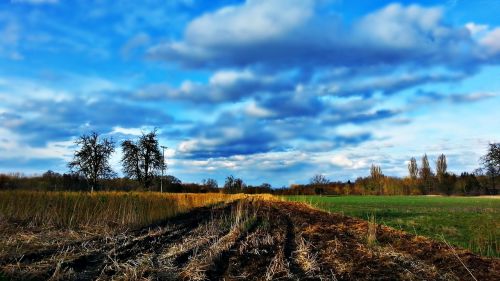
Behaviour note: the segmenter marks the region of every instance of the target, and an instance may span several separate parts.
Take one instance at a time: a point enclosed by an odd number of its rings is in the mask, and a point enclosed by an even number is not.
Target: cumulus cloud
[[[344,168],[351,169],[357,169],[362,168],[367,166],[367,164],[365,161],[356,159],[355,160],[349,159],[346,155],[335,155],[331,157],[330,162],[332,165]]]
[[[500,37],[500,27],[492,27],[486,24],[480,24],[472,22],[468,22],[465,26],[471,34],[473,39],[479,45],[478,56],[482,57],[485,60],[490,60],[490,62],[494,62],[498,60],[500,53],[500,45],[499,41]]]
[[[168,42],[151,48],[149,53],[151,57],[175,61],[180,58],[187,65],[217,65],[221,62],[230,65],[246,65],[252,60],[258,60],[262,53],[265,56],[284,54],[274,48],[259,48],[275,44],[282,47],[287,47],[284,41],[288,41],[290,34],[305,24],[314,14],[315,1],[309,0],[298,0],[288,1],[282,0],[270,1],[250,0],[241,5],[224,7],[212,13],[206,14],[192,21],[185,30],[184,41],[176,42]]]
[[[249,70],[236,71],[234,70],[222,70],[213,73],[206,84],[187,80],[183,82],[179,87],[174,87],[164,84],[150,85],[136,92],[133,96],[138,99],[147,100],[163,99],[188,101],[196,103],[209,103],[232,102],[238,101],[248,97],[254,96],[260,92],[270,92],[281,91],[293,88],[293,80],[291,81],[277,75],[258,75]]]
[[[289,116],[317,116],[333,105],[324,101],[321,96],[369,98],[378,93],[389,95],[428,84],[457,82],[470,76],[486,58],[480,51],[480,45],[471,35],[471,30],[478,32],[482,28],[476,25],[452,26],[443,21],[443,8],[393,4],[368,14],[348,24],[341,21],[339,17],[318,12],[318,1],[296,0],[292,6],[286,1],[273,1],[251,0],[239,5],[225,7],[192,20],[185,29],[182,40],[165,42],[149,49],[148,54],[154,58],[180,64],[189,67],[203,67],[216,70],[207,83],[186,81],[178,87],[164,86],[143,90],[136,96],[144,98],[161,98],[210,103],[230,102],[250,100],[250,104],[244,111],[250,115],[265,118],[285,118]],[[359,120],[382,118],[398,114],[393,110],[372,112],[358,112]],[[271,75],[268,73],[281,73],[285,69],[296,69],[296,75]],[[323,75],[336,69],[341,70],[339,74]],[[441,71],[428,71],[440,67]],[[287,13],[282,12],[286,7]]]
[[[465,25],[465,26],[469,31],[473,37],[477,38],[479,36],[484,35],[484,33],[488,31],[489,27],[488,25],[473,23],[475,22],[470,22]]]
[[[427,8],[416,5],[405,6],[393,4],[367,15],[350,25],[341,23],[337,17],[315,14],[316,1],[294,1],[294,5],[290,5],[289,1],[272,1],[252,0],[240,5],[222,9],[193,20],[187,27],[182,41],[166,42],[150,48],[149,53],[151,57],[188,66],[225,67],[238,67],[256,65],[266,65],[270,67],[287,67],[291,65],[344,66],[409,63],[451,65],[462,65],[472,63],[478,59],[472,50],[476,47],[465,27],[454,27],[444,24],[442,20],[442,10],[438,8]]]
[[[480,44],[486,48],[487,52],[488,52],[495,55],[500,54],[500,27],[492,30],[486,34],[485,34],[483,38],[480,39]]]
[[[312,168],[315,156],[298,151],[281,151],[279,152],[274,152],[258,153],[250,155],[235,155],[226,157],[210,158],[202,160],[194,159],[179,159],[176,163],[175,169],[180,172],[187,171],[191,174],[203,174],[218,178],[220,184],[225,179],[220,175],[224,176],[232,174],[238,177],[242,177],[246,183],[259,184],[264,181],[279,182],[287,182],[290,180],[294,181],[289,173],[290,170],[299,171],[304,171]],[[253,167],[250,171],[247,167]]]
[[[335,131],[336,124],[332,121],[328,121],[326,117],[316,118],[316,116],[322,114],[321,108],[317,108],[314,116],[303,116],[290,114],[285,116],[281,106],[272,111],[268,109],[259,108],[259,114],[246,113],[247,115],[241,115],[238,109],[222,113],[214,122],[202,122],[195,124],[185,135],[189,138],[178,145],[179,157],[198,159],[225,157],[236,155],[246,155],[293,150],[308,150],[312,152],[322,151],[354,145],[365,142],[371,139],[372,135],[367,132],[348,134],[342,134]],[[339,125],[348,122],[359,124],[373,120],[387,118],[391,115],[382,111],[373,114],[378,116],[361,115],[356,116],[337,114],[337,121]],[[257,107],[255,103],[250,103],[251,107]],[[249,108],[247,103],[243,108]]]
[[[429,62],[445,63],[445,59],[449,56],[457,57],[470,55],[467,53],[459,53],[464,46],[470,45],[469,34],[466,29],[461,27],[455,28],[449,27],[442,23],[442,10],[439,8],[425,8],[417,5],[403,6],[399,4],[392,4],[382,9],[366,16],[356,23],[354,28],[357,39],[361,44],[364,42],[367,49],[371,49],[378,58],[383,60],[400,62],[406,60],[423,59]]]
[[[192,21],[186,29],[185,36],[186,41],[196,45],[208,47],[215,47],[224,46],[230,44],[234,46],[241,46],[249,44],[262,43],[276,40],[287,34],[303,24],[313,16],[314,0],[284,0],[266,1],[252,0],[238,6],[227,6],[213,13],[206,14]],[[281,9],[287,6],[286,13]]]
[[[247,115],[254,117],[263,118],[271,117],[274,116],[274,112],[265,108],[261,107],[254,101],[251,102],[245,106],[244,111]]]
[[[243,119],[237,116],[233,113],[228,113],[222,114],[214,123],[202,122],[195,125],[189,132],[190,139],[182,142],[178,146],[178,151],[188,158],[207,158],[226,157],[234,155],[245,155],[271,151],[280,149],[277,144],[278,139],[276,133],[272,131],[272,127],[264,125],[265,123],[252,119]]]
[[[3,113],[1,117],[3,126],[16,133],[23,136],[31,144],[37,146],[44,145],[51,140],[65,140],[89,131],[93,130],[103,133],[111,132],[115,127],[140,127],[145,125],[156,126],[164,125],[172,122],[173,118],[164,112],[152,110],[151,108],[141,105],[136,105],[114,98],[100,98],[88,99],[76,97],[74,98],[57,101],[35,99],[16,106],[11,110],[19,113]]]

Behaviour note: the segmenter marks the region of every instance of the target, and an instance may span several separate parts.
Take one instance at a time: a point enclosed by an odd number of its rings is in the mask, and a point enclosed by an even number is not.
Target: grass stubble
[[[442,245],[422,237],[410,235],[379,224],[379,218],[372,214],[367,221],[321,212],[299,203],[275,202],[279,199],[271,196],[256,196],[213,194],[198,195],[190,194],[134,194],[106,193],[94,195],[84,194],[39,194],[21,194],[24,201],[34,200],[29,196],[41,196],[51,202],[37,205],[30,211],[51,210],[66,217],[60,220],[51,218],[49,214],[36,215],[37,220],[31,221],[26,210],[15,212],[14,198],[0,198],[11,205],[1,207],[2,218],[15,226],[31,229],[31,233],[24,231],[23,237],[11,238],[11,245],[0,252],[0,270],[8,276],[16,276],[18,280],[28,279],[45,280],[291,280],[345,280],[382,277],[409,280],[419,280],[429,278],[436,280],[475,280],[477,276],[499,276],[499,261],[479,258],[462,249],[455,250],[448,244]],[[147,213],[140,216],[130,214],[122,209],[130,206]],[[54,242],[48,242],[40,237],[45,234],[52,235]],[[87,215],[70,214],[82,208]],[[100,220],[92,225],[91,214]],[[162,215],[176,217],[167,222]],[[23,201],[16,206],[30,206]],[[69,198],[71,203],[57,202]],[[15,246],[14,240],[24,240]],[[40,220],[44,216],[51,219],[47,221]],[[115,210],[114,214],[100,214]],[[1,248],[10,243],[2,242]],[[65,227],[64,236],[60,229]],[[426,249],[434,251],[425,254]],[[126,202],[118,203],[119,198]]]

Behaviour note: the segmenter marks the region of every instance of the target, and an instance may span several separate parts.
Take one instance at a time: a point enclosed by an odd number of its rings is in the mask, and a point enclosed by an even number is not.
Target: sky
[[[475,170],[489,143],[500,141],[500,0],[401,1],[331,0],[251,0],[244,1],[160,0],[143,1],[127,0],[1,0],[0,5],[0,173],[20,172],[27,175],[40,174],[48,170],[64,173],[76,147],[74,142],[78,136],[94,131],[117,142],[117,150],[111,160],[114,170],[121,173],[119,144],[156,128],[162,145],[166,146],[167,173],[187,182],[198,182],[206,178],[215,178],[221,185],[228,174],[239,177],[249,184],[271,183],[275,187],[307,182],[317,173],[333,180],[351,180],[368,175],[371,164],[380,165],[385,175],[406,176],[408,159],[427,154],[433,163],[440,153],[447,155],[449,171],[456,173]]]

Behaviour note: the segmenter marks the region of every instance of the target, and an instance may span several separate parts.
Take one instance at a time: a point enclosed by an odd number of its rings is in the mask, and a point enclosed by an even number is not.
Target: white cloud
[[[210,78],[210,84],[211,84],[215,86],[229,86],[233,85],[239,80],[248,80],[255,79],[255,77],[252,72],[248,71],[249,70],[241,71],[230,71],[225,70],[221,71],[218,71],[213,74]]]
[[[292,30],[301,25],[313,15],[314,0],[277,0],[273,1],[249,0],[242,5],[238,6],[229,6],[221,9],[211,14],[206,14],[192,21],[187,28],[185,36],[187,41],[201,45],[208,46],[216,46],[222,44],[231,44],[236,45],[270,41],[280,37],[285,36]]]
[[[400,4],[393,4],[354,20],[350,23],[342,23],[340,17],[316,13],[319,8],[319,1],[275,1],[253,0],[238,6],[231,6],[202,16],[192,21],[186,29],[184,37],[181,41],[165,42],[152,47],[147,52],[152,58],[174,62],[190,67],[227,68],[257,66],[266,66],[272,69],[285,69],[313,65],[317,68],[337,66],[350,67],[354,66],[397,65],[404,63],[414,63],[432,65],[447,65],[468,64],[478,59],[470,33],[465,26],[454,26],[446,24],[443,19],[443,9],[438,7],[424,7],[417,5],[404,6]]]
[[[479,36],[483,34],[490,29],[488,25],[478,24],[473,22],[469,22],[464,26],[468,29],[472,36]]]
[[[209,78],[209,82],[205,84],[189,80],[183,81],[179,87],[175,88],[169,85],[164,84],[152,85],[138,91],[134,96],[139,99],[157,99],[184,100],[197,103],[203,102],[203,103],[234,102],[239,101],[247,97],[251,97],[260,92],[270,92],[291,87],[285,79],[278,74],[274,76],[272,75],[257,75],[249,70],[243,70],[239,71],[233,70],[221,70],[213,73]]]
[[[27,78],[15,76],[6,76],[0,77],[0,86],[3,88],[0,93],[9,98],[5,100],[10,104],[21,104],[29,102],[33,98],[40,100],[51,100],[55,102],[67,101],[72,99],[76,93],[85,93],[81,95],[88,95],[87,100],[90,101],[96,99],[95,93],[100,92],[112,91],[118,89],[117,83],[107,79],[95,76],[71,74],[67,73],[62,76],[56,78],[57,82],[45,78],[39,79]],[[127,83],[119,83],[123,86]]]
[[[354,33],[355,42],[353,47],[357,47],[361,55],[365,52],[373,55],[374,63],[386,62],[397,66],[406,63],[424,66],[424,70],[430,66],[448,66],[448,69],[469,69],[480,65],[480,61],[490,60],[491,56],[482,53],[477,43],[472,38],[470,30],[463,26],[455,26],[447,23],[443,13],[443,9],[439,7],[424,7],[417,5],[404,6],[400,4],[393,4],[365,16],[355,24]],[[469,25],[470,28],[478,29],[480,27]]]
[[[10,97],[6,101],[9,105],[16,104],[20,104],[28,102],[30,98],[46,99],[50,99],[55,101],[59,101],[71,98],[71,95],[68,91],[56,89],[43,85],[43,84],[33,80],[15,77],[7,77],[9,76],[0,78],[0,86],[2,86],[5,93],[1,93],[6,97]]]
[[[221,142],[221,140],[211,139],[207,139],[200,138],[196,139],[193,139],[180,142],[177,148],[178,152],[188,154],[199,149],[200,147],[209,146],[209,147],[216,146]]]
[[[500,54],[500,27],[498,27],[485,34],[483,38],[480,39],[480,44],[486,48],[489,53],[494,54]]]
[[[273,112],[258,105],[253,101],[251,102],[245,106],[244,110],[248,115],[256,117],[264,118],[273,116],[274,114]]]
[[[117,126],[115,127],[113,127],[111,133],[109,134],[122,134],[136,136],[141,136],[143,131],[142,130],[141,128],[125,128]]]
[[[367,166],[366,162],[362,160],[356,160],[354,161],[348,158],[347,156],[339,154],[340,155],[335,155],[331,157],[330,162],[332,164],[343,168],[352,169],[357,169],[362,168]]]
[[[483,48],[479,51],[483,57],[488,58],[500,54],[500,27],[492,27],[488,25],[484,24],[479,24],[472,22],[468,22],[465,26],[471,34],[473,39]]]
[[[19,135],[11,131],[4,127],[0,127],[0,135],[7,136],[9,137],[5,139],[0,139],[0,158],[9,159],[9,158],[16,159],[45,159],[49,158],[56,159],[61,159],[65,161],[69,161],[72,158],[73,152],[72,146],[74,145],[73,140],[61,141],[56,142],[54,141],[50,141],[43,147],[34,147],[24,144],[22,136]]]
[[[417,47],[424,48],[429,45],[435,45],[434,41],[449,35],[450,31],[441,25],[442,12],[442,8],[424,8],[417,5],[413,5],[405,7],[399,4],[392,4],[380,10],[367,15],[356,24],[356,30],[361,41],[368,40],[371,44],[382,45],[398,48],[407,48],[412,49]]]

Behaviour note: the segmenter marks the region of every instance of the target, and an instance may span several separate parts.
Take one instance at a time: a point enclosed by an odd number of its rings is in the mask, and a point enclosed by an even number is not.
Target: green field
[[[500,257],[500,198],[458,197],[399,196],[286,196],[286,200],[305,202],[317,208],[329,211],[366,219],[373,214],[377,223],[381,223],[399,229],[440,240],[444,239],[451,244],[467,248],[482,255]]]

